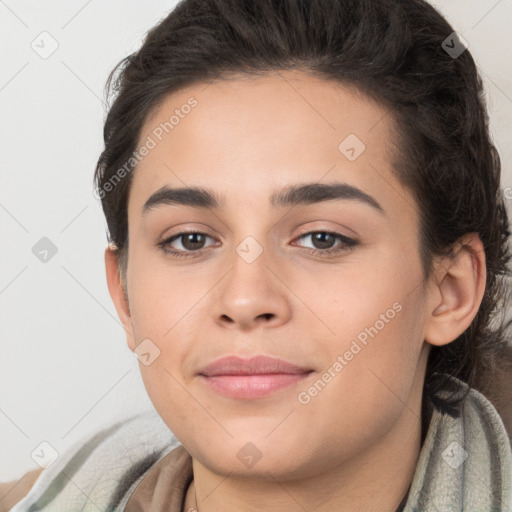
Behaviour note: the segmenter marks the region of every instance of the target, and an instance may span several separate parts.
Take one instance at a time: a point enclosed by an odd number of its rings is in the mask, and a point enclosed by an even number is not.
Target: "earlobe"
[[[105,251],[105,263],[106,275],[109,292],[120,320],[125,330],[127,339],[127,343],[132,352],[135,348],[135,344],[131,319],[131,315],[128,301],[120,279],[118,260],[118,256],[116,250],[108,246]]]
[[[478,311],[484,295],[486,283],[486,267],[484,247],[477,233],[472,233],[464,236],[458,241],[453,258],[445,257],[435,272],[435,285],[429,307],[429,314],[426,322],[424,339],[430,344],[438,346],[446,345],[459,337],[471,324]]]

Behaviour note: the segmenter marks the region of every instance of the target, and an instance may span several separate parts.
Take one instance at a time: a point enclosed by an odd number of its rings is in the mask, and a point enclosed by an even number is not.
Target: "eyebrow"
[[[357,201],[370,206],[384,216],[385,211],[375,198],[356,187],[345,183],[336,182],[327,184],[311,183],[296,185],[291,185],[273,193],[270,198],[270,205],[275,208],[281,207],[306,205],[335,200],[348,200]],[[179,205],[210,209],[218,209],[225,204],[225,198],[206,188],[198,187],[171,188],[167,186],[163,186],[149,197],[142,209],[143,216],[153,208],[164,205]]]

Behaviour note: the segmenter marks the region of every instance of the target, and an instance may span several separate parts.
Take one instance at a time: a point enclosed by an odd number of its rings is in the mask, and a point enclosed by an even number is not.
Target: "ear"
[[[118,263],[118,255],[115,249],[108,246],[105,251],[105,261],[106,275],[109,292],[116,309],[118,315],[126,333],[127,344],[133,352],[136,347],[128,300],[125,294],[120,278]]]
[[[470,325],[477,313],[484,295],[486,283],[486,267],[484,247],[477,232],[462,236],[457,242],[454,257],[444,257],[434,272],[434,282],[429,294],[429,307],[425,329],[425,340],[432,345],[439,346],[445,345],[453,341],[465,331]]]

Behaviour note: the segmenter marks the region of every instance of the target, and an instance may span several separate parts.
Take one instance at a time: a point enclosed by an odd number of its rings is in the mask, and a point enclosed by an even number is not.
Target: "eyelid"
[[[319,226],[311,226],[309,225],[305,227],[299,229],[299,233],[296,238],[303,235],[318,232],[326,232],[331,233],[348,238],[356,240],[358,239],[357,234],[352,229],[346,228],[336,227],[338,228],[332,228],[328,227],[324,224]],[[339,231],[344,228],[347,231],[349,231],[353,234],[346,234]]]
[[[305,248],[318,253],[324,253],[326,254],[347,251],[354,248],[360,244],[359,240],[355,238],[347,236],[342,233],[336,231],[324,229],[312,229],[314,230],[309,230],[297,236],[294,240],[298,240],[305,237],[310,237],[317,233],[325,233],[340,241],[340,244],[332,248],[327,249],[323,249]]]
[[[162,239],[156,245],[162,245],[168,243],[178,240],[184,235],[191,234],[196,234],[203,235],[217,242],[217,238],[210,234],[206,232],[199,229],[187,229],[185,228],[172,235],[162,237]],[[198,251],[182,251],[185,252],[200,252]],[[200,250],[205,250],[205,248]]]
[[[178,236],[190,233],[194,233],[206,235],[212,238],[216,239],[217,237],[211,234],[208,229],[202,226],[198,227],[193,226],[189,227],[180,228],[173,234],[160,236],[159,241],[162,242],[167,241]],[[168,231],[170,230],[166,230],[166,232]]]

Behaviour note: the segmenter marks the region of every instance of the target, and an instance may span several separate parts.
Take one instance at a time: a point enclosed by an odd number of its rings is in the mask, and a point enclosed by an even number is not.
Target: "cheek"
[[[419,280],[415,270],[396,259],[392,266],[391,259],[380,268],[377,262],[372,272],[357,272],[332,280],[322,294],[308,295],[310,308],[320,312],[320,316],[332,333],[316,339],[316,344],[323,353],[329,384],[325,386],[325,397],[317,400],[318,408],[333,403],[343,405],[344,413],[337,409],[333,414],[342,422],[348,417],[363,422],[389,408],[389,419],[402,408],[407,399],[416,373],[418,360],[422,346],[422,292],[419,286],[412,294],[414,287],[409,284]]]
[[[203,429],[207,420],[203,410],[199,408],[193,394],[188,391],[186,384],[182,382],[178,368],[173,368],[169,358],[164,353],[149,366],[140,365],[141,377],[148,396],[159,415],[173,433],[186,447],[197,439],[204,437]]]
[[[206,281],[199,279],[186,270],[170,270],[167,266],[157,262],[150,262],[146,259],[138,265],[137,257],[132,260],[131,274],[128,279],[132,322],[135,331],[139,338],[152,337],[163,341],[172,336],[174,331],[182,321],[186,317],[191,313],[207,292],[208,287],[204,285]]]
[[[340,336],[325,349],[329,353],[328,364],[311,387],[302,390],[301,400],[304,405],[299,406],[298,412],[304,416],[304,421],[311,426],[310,436],[325,439],[326,452],[335,447],[347,456],[374,442],[390,429],[400,416],[409,400],[417,369],[421,340],[414,333],[415,309],[400,303],[404,307],[386,308],[378,307],[367,311],[363,329],[351,323],[352,336]],[[387,314],[388,323],[379,319],[380,313]],[[308,417],[316,420],[312,423],[307,421]]]
[[[161,265],[145,265],[139,272],[134,257],[130,290],[130,306],[133,330],[136,342],[142,348],[145,342],[151,354],[157,354],[150,364],[139,363],[140,372],[149,396],[159,412],[173,411],[172,416],[176,417],[176,411],[187,410],[187,394],[184,388],[186,384],[183,379],[183,365],[189,357],[199,333],[198,311],[205,312],[201,305],[201,300],[206,294],[205,286],[198,281],[176,273],[172,274]]]
[[[379,338],[386,337],[393,329],[397,329],[404,316],[403,310],[405,302],[409,300],[409,279],[403,277],[411,272],[390,254],[381,254],[372,261],[359,261],[352,264],[326,267],[315,273],[314,283],[311,279],[305,279],[303,275],[290,276],[289,285],[300,298],[305,307],[297,313],[297,323],[307,322],[310,328],[319,338],[324,337],[324,345],[342,351],[349,349],[350,341],[357,338],[363,346],[375,337]]]

